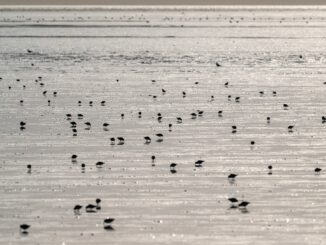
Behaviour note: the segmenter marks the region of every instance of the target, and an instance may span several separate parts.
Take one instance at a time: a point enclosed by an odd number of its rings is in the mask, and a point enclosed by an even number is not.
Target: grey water
[[[0,13],[0,162],[0,244],[265,244],[324,244],[326,237],[326,181],[324,173],[316,174],[315,168],[325,168],[326,126],[322,121],[322,116],[326,116],[326,16],[324,7],[236,7],[1,7]],[[246,209],[230,208],[230,197],[251,202]],[[91,214],[85,211],[85,205],[95,204],[95,198],[101,198],[101,209]],[[112,231],[103,229],[103,220],[108,217],[115,218]],[[20,232],[19,226],[24,223],[31,225],[27,235]],[[111,143],[111,137],[124,137],[125,144]],[[77,135],[72,134],[71,121],[77,122]],[[229,182],[227,176],[232,173],[238,174],[234,183]],[[73,209],[76,204],[84,206],[77,216]],[[196,160],[204,160],[202,167],[195,167]],[[170,169],[170,163],[177,163],[174,174]],[[100,160],[105,163],[101,169],[95,166]],[[145,144],[144,136],[151,137],[151,143]],[[73,154],[78,155],[76,163],[70,159]],[[25,129],[20,129],[20,121],[26,122]],[[164,134],[162,142],[155,134]],[[237,127],[236,133],[232,133],[232,125]],[[182,117],[182,123],[177,123],[177,117]],[[86,127],[85,122],[91,122],[91,127]],[[294,126],[292,131],[287,130],[290,125]],[[27,168],[28,164],[32,165],[31,172]],[[204,111],[201,117],[197,111]],[[73,114],[68,120],[66,114]]]

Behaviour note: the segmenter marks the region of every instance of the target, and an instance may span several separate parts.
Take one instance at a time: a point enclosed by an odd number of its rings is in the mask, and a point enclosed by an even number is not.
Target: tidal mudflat
[[[297,244],[324,244],[326,237],[326,180],[324,175],[326,144],[326,23],[325,8],[307,7],[252,7],[144,8],[140,7],[92,8],[1,8],[0,13],[0,217],[0,244]]]

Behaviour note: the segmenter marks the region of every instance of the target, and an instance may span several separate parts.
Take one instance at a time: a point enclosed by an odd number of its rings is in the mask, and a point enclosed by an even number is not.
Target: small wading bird
[[[105,230],[108,230],[111,231],[115,229],[112,227],[112,223],[116,220],[113,218],[106,218],[105,220],[104,218],[103,225]]]
[[[170,171],[173,175],[174,174],[178,171],[176,171],[175,168],[177,165],[177,163],[171,163],[170,166]]]
[[[99,168],[101,168],[105,163],[101,161],[100,161],[96,163],[96,167]]]
[[[21,224],[20,227],[20,232],[25,235],[29,234],[28,233],[28,230],[31,226],[27,224]]]

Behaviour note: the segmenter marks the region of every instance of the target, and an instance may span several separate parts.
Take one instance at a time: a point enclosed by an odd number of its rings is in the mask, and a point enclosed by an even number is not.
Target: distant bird
[[[265,118],[267,119],[267,122],[269,125],[270,121],[270,117]]]
[[[322,116],[322,123],[326,123],[326,117],[324,116]]]
[[[218,67],[222,66],[217,62],[215,63],[217,67]]]
[[[100,161],[96,163],[96,167],[99,168],[101,168],[105,163],[101,161]]]
[[[167,126],[169,127],[169,131],[172,131],[172,124],[171,123]]]
[[[21,128],[22,127],[26,126],[26,123],[22,121],[20,123]]]
[[[183,91],[182,93],[184,98],[185,96],[186,98],[186,92]]]
[[[71,123],[70,121],[71,127],[71,128],[75,128],[77,125],[77,123],[73,121]]]
[[[233,174],[229,174],[228,176],[228,180],[231,182],[234,182],[236,177],[239,175],[235,174],[231,173]]]
[[[272,165],[269,165],[268,168],[269,170],[268,175],[272,175],[272,169],[273,169]]]
[[[190,114],[192,118],[192,119],[196,119],[197,115],[196,113],[192,113]]]
[[[171,163],[170,166],[170,172],[173,174],[177,173],[176,169],[175,168],[177,165],[177,163]]]
[[[111,144],[112,145],[116,144],[115,143],[115,138],[113,137],[110,138]]]
[[[85,208],[87,213],[92,213],[96,212],[96,208],[97,206],[92,204],[88,204]]]
[[[278,94],[276,93],[278,92],[274,91],[272,92],[273,96],[276,96]]]
[[[232,133],[236,133],[237,132],[237,128],[234,124],[234,126],[232,126]]]
[[[104,106],[105,106],[106,101],[101,101],[101,105]]]
[[[85,124],[87,127],[91,127],[91,123],[89,122],[85,122]]]
[[[78,106],[81,106],[82,102],[80,101],[78,101]]]
[[[43,91],[42,95],[43,93],[44,97],[47,93],[47,91]]]
[[[202,160],[197,160],[195,163],[195,167],[202,167],[202,164],[206,161]]]
[[[22,100],[20,100],[20,104],[23,105],[24,101]]]
[[[200,110],[197,110],[199,118],[200,117],[203,115],[204,111]]]
[[[264,91],[260,91],[259,93],[261,96],[264,95]]]
[[[288,104],[283,104],[284,111],[285,110],[289,109],[288,108]]]
[[[124,119],[124,114],[121,114],[121,119]]]
[[[96,202],[96,209],[99,210],[101,209],[100,203],[101,205],[101,199],[97,198],[95,202]]]
[[[321,174],[319,173],[323,170],[322,169],[317,167],[318,168],[314,168],[316,169],[314,170],[316,174]]]
[[[145,136],[144,138],[145,140],[146,145],[147,144],[151,143],[151,138],[147,136]]]
[[[57,92],[55,90],[53,93],[54,98],[55,97],[57,96]]]
[[[240,97],[236,97],[235,100],[235,102],[239,103],[240,101]]]
[[[74,213],[76,214],[80,214],[80,212],[83,206],[79,205],[75,205],[74,209]]]
[[[251,202],[243,201],[239,203],[238,207],[241,209],[245,209],[250,203]]]
[[[29,53],[33,53],[33,51],[29,49],[27,49],[28,54]]]
[[[71,157],[71,159],[76,160],[78,156],[75,154],[74,153]]]
[[[138,112],[138,117],[141,118],[142,116],[142,112]]]
[[[255,141],[251,141],[250,143],[251,145],[255,145]]]
[[[93,101],[89,101],[89,106],[92,106],[93,105]]]
[[[115,229],[112,227],[112,223],[116,220],[113,218],[106,218],[105,220],[104,218],[103,225],[104,229],[109,231],[113,231]]]
[[[28,230],[31,226],[27,224],[21,224],[20,227],[20,232],[23,234],[28,234]]]
[[[154,162],[156,158],[153,154],[151,157],[152,162]]]
[[[162,93],[163,95],[167,92],[166,91],[165,89],[162,89]]]
[[[108,218],[104,219],[103,223],[106,224],[110,224],[114,222],[116,220],[113,218]]]
[[[77,114],[78,119],[82,119],[83,118],[83,114]]]
[[[105,127],[109,126],[109,123],[103,123],[103,127]]]
[[[288,132],[293,132],[294,125],[293,127],[293,125],[289,125],[291,126],[288,126]]]
[[[218,116],[221,117],[222,117],[222,115],[223,111],[221,110],[219,111],[218,112]]]
[[[29,164],[27,166],[28,171],[27,169],[28,174],[29,173],[31,173],[32,166],[33,165]]]
[[[182,123],[182,118],[181,117],[177,117],[177,123]]]
[[[228,88],[229,82],[227,82],[223,85],[227,88]]]
[[[66,114],[67,120],[70,119],[71,119],[72,115],[70,114]]]
[[[231,208],[236,208],[238,203],[238,199],[234,198],[236,197],[232,197],[227,199],[231,202]]]
[[[117,137],[117,138],[119,141],[118,145],[122,145],[126,142],[125,141],[123,137]]]

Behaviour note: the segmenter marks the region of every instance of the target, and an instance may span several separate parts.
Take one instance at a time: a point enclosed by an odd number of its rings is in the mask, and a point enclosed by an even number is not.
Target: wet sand
[[[260,244],[323,244],[326,237],[326,194],[324,173],[326,124],[322,123],[326,104],[325,65],[326,61],[325,20],[324,9],[284,10],[258,9],[254,11],[230,8],[222,11],[170,10],[152,11],[140,10],[54,11],[2,11],[0,19],[0,117],[0,185],[0,244]],[[251,202],[246,209],[230,208],[230,197]],[[85,211],[85,205],[95,204],[95,198],[101,198],[101,209],[91,214]],[[108,217],[115,218],[112,231],[103,229],[103,220]],[[28,235],[20,234],[19,225],[25,223],[30,225]],[[234,183],[229,183],[227,176],[232,173],[238,174]],[[71,121],[77,122],[77,136],[73,136]],[[83,205],[79,216],[73,210],[76,204]],[[170,163],[177,163],[175,174],[171,172]],[[201,167],[195,167],[195,162],[201,159],[205,161]],[[117,137],[124,137],[125,143],[119,146]],[[26,122],[25,130],[20,130],[20,121]],[[151,143],[145,144],[144,136],[151,137]],[[163,135],[163,141],[157,142],[159,132]],[[105,163],[100,169],[95,166],[100,161]],[[314,172],[317,167],[323,169],[319,175]],[[78,155],[76,162],[71,159],[72,154]],[[91,122],[90,130],[86,127],[85,122]],[[156,118],[159,112],[162,116],[161,122]],[[290,125],[294,126],[292,133],[287,129]],[[28,163],[32,165],[30,174],[27,168]],[[182,123],[177,123],[177,117],[182,117]],[[109,140],[116,137],[114,146]],[[232,126],[236,126],[236,133],[232,133]],[[66,114],[73,114],[68,121]],[[198,110],[205,111],[201,117]],[[80,112],[84,118],[77,119]],[[286,111],[282,104],[288,104]],[[104,130],[103,123],[109,124]]]

